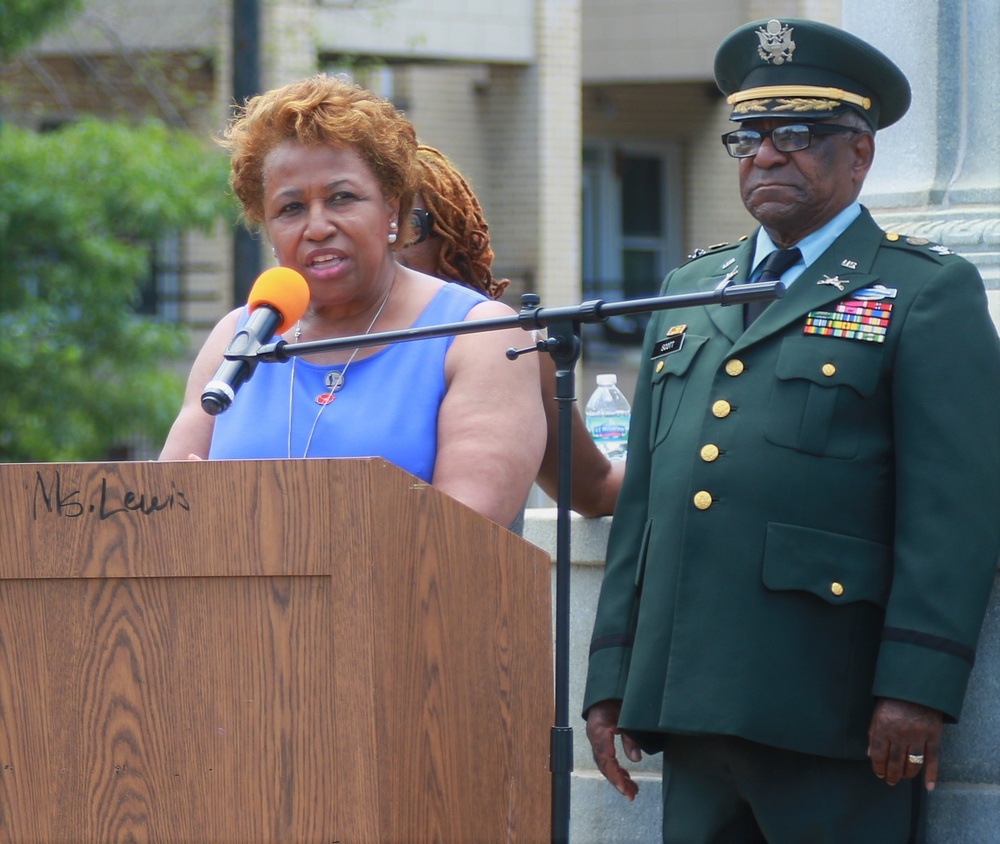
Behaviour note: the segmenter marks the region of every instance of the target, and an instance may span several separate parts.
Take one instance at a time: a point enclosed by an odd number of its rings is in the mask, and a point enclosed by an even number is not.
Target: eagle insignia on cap
[[[765,26],[756,31],[760,41],[758,52],[761,58],[766,62],[771,62],[777,66],[792,61],[792,55],[796,46],[791,37],[793,29],[787,26],[783,26],[777,19],[770,19]]]

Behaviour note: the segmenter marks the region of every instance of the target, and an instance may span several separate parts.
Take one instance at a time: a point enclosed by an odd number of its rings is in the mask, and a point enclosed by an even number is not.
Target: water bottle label
[[[607,439],[622,440],[627,439],[630,425],[630,416],[626,414],[604,415],[591,414],[586,417],[587,427],[594,439],[609,440]]]
[[[591,427],[590,431],[593,438],[598,439],[603,439],[618,440],[627,438],[628,430],[628,426],[619,422],[606,423],[597,424]]]
[[[587,427],[593,441],[599,450],[611,461],[621,461],[626,459],[630,419],[630,415],[620,415],[604,416],[592,414],[586,417]]]

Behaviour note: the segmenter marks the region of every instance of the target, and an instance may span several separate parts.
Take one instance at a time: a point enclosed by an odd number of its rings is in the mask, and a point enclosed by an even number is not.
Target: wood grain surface
[[[545,553],[380,459],[342,460],[0,465],[0,842],[32,842],[237,842],[539,842],[549,840],[550,780],[548,752],[552,694],[549,558]]]

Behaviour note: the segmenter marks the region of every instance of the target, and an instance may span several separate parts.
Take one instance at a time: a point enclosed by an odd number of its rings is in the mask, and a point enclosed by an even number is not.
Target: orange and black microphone
[[[284,333],[304,315],[310,298],[308,286],[301,274],[287,267],[274,267],[263,272],[254,283],[248,298],[249,316],[246,323],[235,335],[226,349],[225,355],[251,355],[265,343],[269,342],[275,333]],[[225,359],[212,379],[205,387],[201,397],[202,409],[213,417],[229,408],[239,387],[250,378],[257,361]]]

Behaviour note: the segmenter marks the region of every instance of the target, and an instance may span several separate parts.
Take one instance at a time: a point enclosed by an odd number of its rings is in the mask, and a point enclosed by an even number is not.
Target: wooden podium
[[[545,553],[381,459],[0,465],[0,842],[336,843],[379,842],[540,842],[550,840],[549,735],[553,717],[549,558]]]

